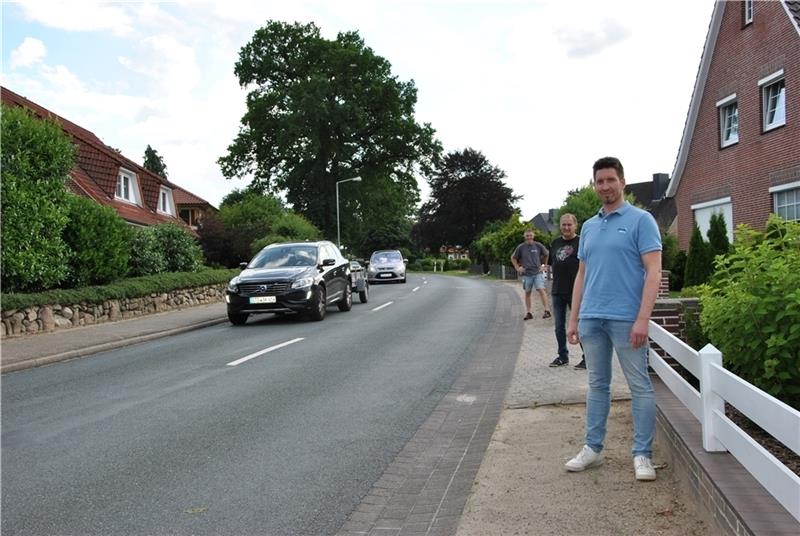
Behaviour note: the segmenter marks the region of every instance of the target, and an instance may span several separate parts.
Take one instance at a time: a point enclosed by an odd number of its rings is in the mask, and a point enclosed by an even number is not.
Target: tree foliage
[[[155,227],[144,227],[135,229],[131,241],[131,250],[136,253],[130,257],[129,264],[129,274],[134,277],[154,275],[167,271],[167,261],[163,250],[156,235]]]
[[[2,251],[0,272],[4,291],[19,291],[42,290],[54,287],[67,277],[69,251],[61,235],[68,219],[67,207],[69,194],[65,187],[65,181],[74,164],[74,148],[69,138],[56,123],[37,119],[23,108],[2,106],[1,167],[2,172],[0,199],[2,214]]]
[[[469,245],[489,222],[508,219],[515,211],[517,202],[520,198],[504,182],[505,172],[491,163],[481,152],[467,147],[462,151],[449,152],[428,179],[431,188],[430,199],[420,208],[419,231],[422,245],[433,250],[438,250],[441,245]]]
[[[143,167],[148,170],[166,179],[168,176],[166,164],[164,162],[163,157],[159,156],[157,151],[148,144],[144,154],[144,158]]]
[[[240,262],[249,261],[257,250],[253,246],[253,242],[270,234],[272,224],[276,222],[283,212],[283,206],[280,200],[270,195],[262,195],[255,191],[248,191],[243,195],[236,190],[224,198],[220,206],[219,218],[230,232],[229,238],[232,251],[234,267]]]
[[[520,221],[519,213],[514,213],[504,222],[494,222],[488,225],[477,239],[473,243],[474,256],[483,262],[509,264],[509,260],[515,249],[523,240],[524,233],[528,225]]]
[[[744,225],[737,226],[735,245],[729,255],[716,257],[716,271],[709,284],[701,290],[701,325],[713,345],[722,351],[725,366],[745,380],[800,410],[800,222],[788,222],[773,214],[768,220],[765,232],[757,232]]]
[[[403,82],[392,75],[390,63],[367,47],[357,32],[340,33],[335,40],[324,39],[316,25],[268,21],[241,50],[234,69],[241,86],[249,89],[246,112],[241,121],[239,133],[218,162],[226,178],[251,176],[254,184],[274,193],[284,193],[293,210],[303,215],[330,237],[336,234],[336,182],[357,176],[364,180],[360,185],[342,184],[343,206],[349,215],[375,201],[366,195],[377,190],[388,190],[384,198],[396,199],[398,203],[385,206],[384,211],[397,210],[397,214],[389,214],[390,219],[410,214],[419,196],[415,175],[429,168],[438,158],[441,148],[430,125],[417,123],[414,117],[417,94],[413,81]],[[364,232],[380,221],[374,211],[360,215]],[[351,222],[347,219],[343,229],[348,229]]]

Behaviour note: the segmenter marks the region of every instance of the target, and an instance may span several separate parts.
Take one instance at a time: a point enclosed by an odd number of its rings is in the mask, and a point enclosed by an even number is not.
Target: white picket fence
[[[710,344],[696,351],[660,326],[650,321],[649,338],[699,380],[700,392],[696,390],[657,353],[650,348],[650,365],[672,392],[690,411],[701,424],[704,450],[711,452],[728,451],[792,516],[800,522],[800,478],[724,415],[724,405],[726,401],[792,451],[800,455],[800,412],[743,380],[722,367],[722,354]]]

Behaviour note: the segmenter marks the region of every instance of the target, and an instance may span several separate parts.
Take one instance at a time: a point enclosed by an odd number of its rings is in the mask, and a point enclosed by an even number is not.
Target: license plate
[[[249,303],[252,304],[275,303],[277,298],[274,296],[263,296],[261,297],[253,297],[249,298]]]
[[[385,278],[392,277],[392,274],[382,273],[384,274],[379,274],[379,277]]]

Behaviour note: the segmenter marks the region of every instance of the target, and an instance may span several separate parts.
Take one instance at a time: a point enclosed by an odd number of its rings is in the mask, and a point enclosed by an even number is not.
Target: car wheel
[[[401,279],[401,284],[406,284],[407,280],[408,279],[404,276],[402,280]]]
[[[370,285],[366,284],[363,291],[359,291],[359,298],[361,303],[367,303],[369,298],[369,286]]]
[[[238,326],[245,325],[246,322],[249,315],[248,313],[234,313],[228,312],[227,315],[229,320],[233,325]]]
[[[345,295],[341,300],[336,303],[340,311],[345,312],[350,311],[352,307],[352,287],[348,284],[345,288]]]
[[[310,318],[316,321],[320,321],[324,319],[326,312],[326,296],[325,289],[319,285],[313,292],[311,303]]]

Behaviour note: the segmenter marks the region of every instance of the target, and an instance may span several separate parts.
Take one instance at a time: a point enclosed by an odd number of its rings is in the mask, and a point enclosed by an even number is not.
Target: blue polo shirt
[[[578,257],[585,265],[585,273],[579,318],[594,318],[629,321],[635,321],[640,308],[645,276],[645,270],[641,258],[644,254],[662,249],[660,233],[654,217],[649,213],[626,202],[620,208],[606,215],[602,209],[582,225]]]

